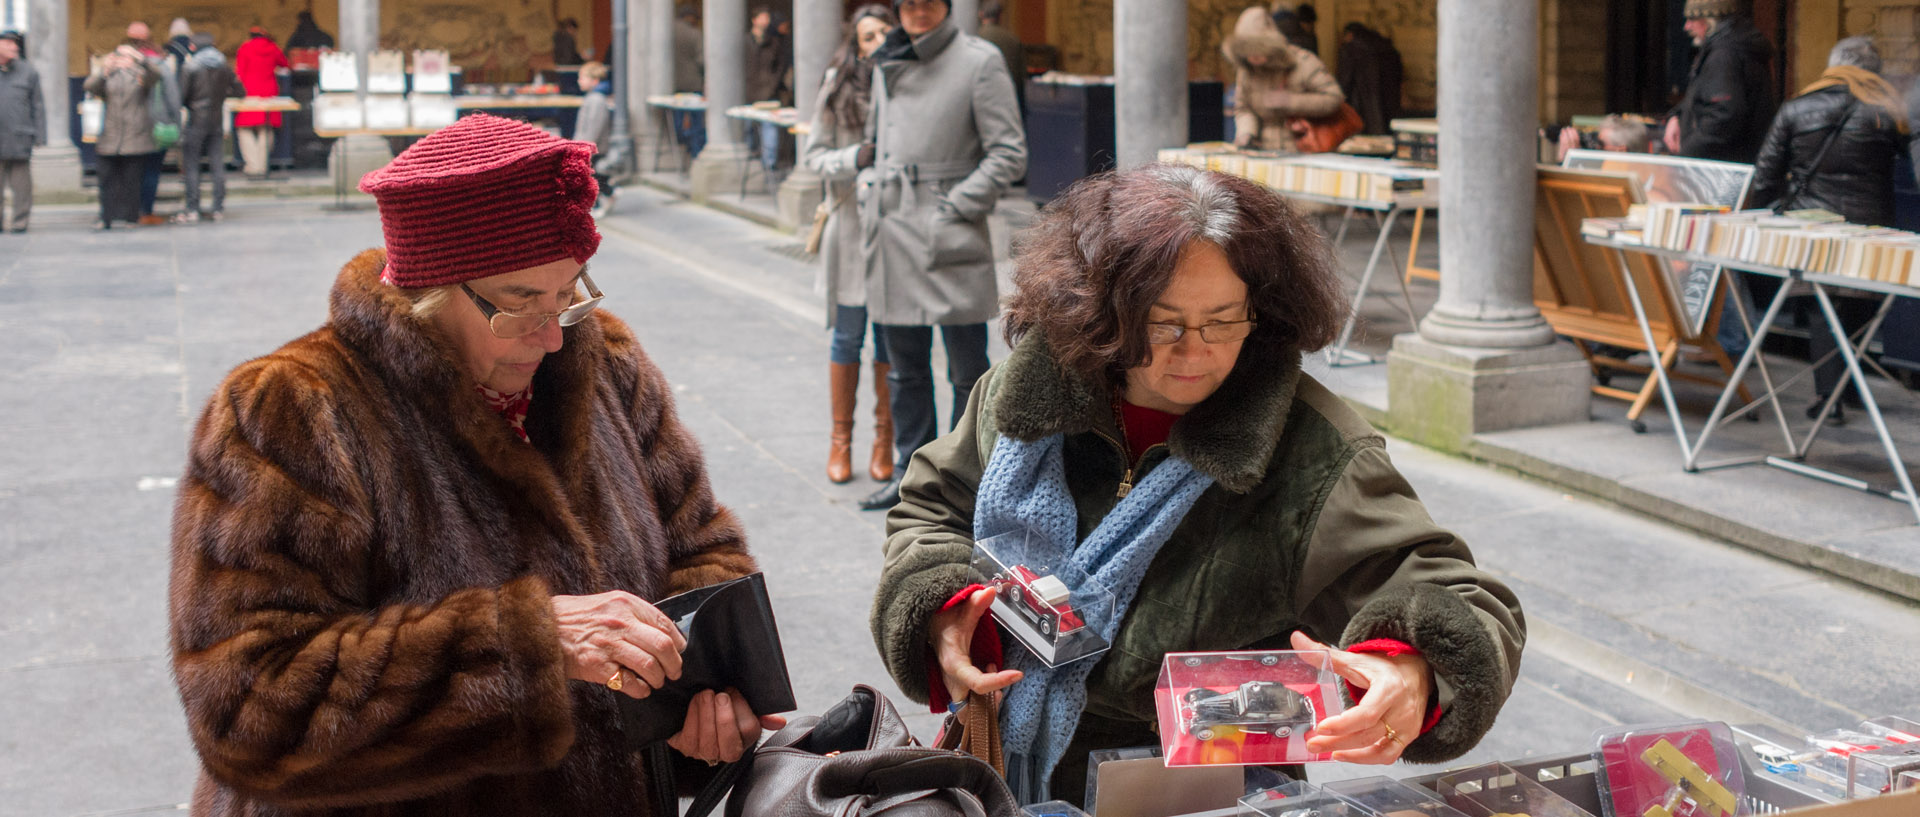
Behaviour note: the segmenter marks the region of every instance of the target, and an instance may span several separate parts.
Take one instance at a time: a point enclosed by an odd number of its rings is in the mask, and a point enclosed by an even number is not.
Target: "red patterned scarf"
[[[530,408],[532,391],[530,387],[518,393],[508,394],[497,391],[476,383],[476,388],[491,408],[501,415],[523,442],[530,442],[524,424]]]

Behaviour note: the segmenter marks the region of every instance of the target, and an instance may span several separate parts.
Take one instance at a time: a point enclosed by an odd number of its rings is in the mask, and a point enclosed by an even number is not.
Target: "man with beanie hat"
[[[672,390],[624,323],[596,308],[602,296],[584,267],[600,240],[588,211],[595,195],[588,144],[559,139],[523,123],[475,114],[422,140],[359,185],[378,200],[386,248],[362,251],[337,276],[325,325],[266,356],[240,365],[217,387],[195,429],[173,521],[170,621],[173,669],[201,767],[194,814],[533,814],[652,815],[652,781],[625,737],[618,696],[641,698],[680,674],[684,635],[650,602],[756,571],[737,520],[714,499],[696,441],[674,414]],[[778,717],[757,717],[735,692],[698,693],[670,746],[676,760],[737,760]]]
[[[987,220],[1003,191],[1026,172],[1027,148],[1014,87],[1002,55],[992,44],[958,29],[946,0],[894,0],[900,22],[877,52],[867,142],[838,150],[837,160],[861,168],[859,204],[870,318],[884,336],[893,367],[889,374],[897,463],[909,463],[914,452],[938,435],[930,352],[934,327],[940,327],[953,397],[950,427],[965,410],[974,382],[988,369],[986,322],[999,313],[998,292]],[[896,469],[893,481],[861,502],[863,509],[885,509],[897,504],[904,467]]]
[[[1666,140],[1670,152],[1688,157],[1745,163],[1754,162],[1776,108],[1768,66],[1772,47],[1746,15],[1741,0],[1687,0],[1684,8],[1685,28],[1699,50],[1690,68],[1688,85],[1667,127]]]

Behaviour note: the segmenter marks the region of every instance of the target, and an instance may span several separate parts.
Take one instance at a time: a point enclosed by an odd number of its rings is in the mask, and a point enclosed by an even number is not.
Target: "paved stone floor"
[[[0,349],[0,815],[148,814],[175,810],[189,795],[196,767],[169,673],[165,628],[168,521],[190,425],[224,371],[321,323],[334,270],[358,249],[379,243],[374,213],[331,213],[309,201],[234,205],[224,224],[89,233],[84,209],[43,208],[28,236],[0,236],[0,322],[11,340]],[[1533,635],[1516,692],[1488,739],[1462,762],[1582,752],[1598,727],[1695,715],[1824,729],[1876,714],[1920,715],[1908,647],[1920,636],[1920,608],[1472,463],[1395,442],[1390,450],[1440,521],[1467,536],[1481,562],[1520,592]],[[818,711],[861,681],[894,692],[872,648],[866,620],[883,519],[853,507],[870,484],[830,485],[820,473],[826,425],[825,338],[811,267],[787,256],[796,239],[639,189],[624,195],[594,268],[610,309],[628,319],[674,385],[682,416],[702,441],[718,495],[742,515],[775,597],[802,711]],[[1324,766],[1314,778],[1372,775],[1371,767]],[[933,717],[914,715],[916,728],[930,735]]]

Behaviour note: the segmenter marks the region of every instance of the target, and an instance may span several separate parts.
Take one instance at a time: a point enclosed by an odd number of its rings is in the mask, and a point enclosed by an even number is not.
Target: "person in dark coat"
[[[1278,29],[1289,43],[1318,56],[1318,38],[1312,27],[1317,20],[1317,13],[1311,5],[1303,5],[1296,7],[1291,3],[1283,1],[1276,3],[1270,16]]]
[[[1844,216],[1850,223],[1890,226],[1894,218],[1893,173],[1896,157],[1907,150],[1911,141],[1905,107],[1897,90],[1878,74],[1882,61],[1869,36],[1845,38],[1831,49],[1827,71],[1798,95],[1782,105],[1768,132],[1756,162],[1750,201],[1783,209],[1824,209]],[[1871,320],[1878,298],[1833,288],[1835,311],[1850,335]],[[1817,398],[1807,414],[1815,418],[1844,375],[1844,365],[1837,355],[1815,369]],[[1824,320],[1816,322],[1810,338],[1810,354],[1815,361],[1836,351],[1837,342]],[[1860,406],[1857,390],[1849,384],[1842,402]],[[1844,408],[1836,406],[1835,422],[1844,421]]]
[[[181,163],[185,194],[184,209],[173,218],[176,223],[194,223],[201,220],[200,175],[203,156],[211,168],[213,195],[212,207],[204,216],[217,222],[223,218],[226,172],[224,146],[225,101],[229,98],[243,96],[243,90],[224,54],[215,46],[213,36],[205,32],[193,35],[193,50],[189,58],[182,86],[183,99],[188,115],[181,142]]]
[[[1670,153],[1681,156],[1752,164],[1775,112],[1770,70],[1771,46],[1746,15],[1740,13],[1740,0],[1688,0],[1685,5],[1686,29],[1699,49],[1692,64],[1686,91],[1667,127],[1666,140]]]
[[[36,68],[21,55],[23,38],[17,31],[0,32],[0,198],[11,193],[12,203],[10,218],[5,210],[0,210],[0,232],[26,232],[31,211],[32,201],[31,157],[34,146],[46,144],[48,136],[47,117]]]
[[[297,14],[297,25],[286,41],[286,49],[316,49],[323,48],[330,49],[335,47],[335,41],[332,35],[319,28],[310,11],[302,11]]]
[[[620,697],[642,698],[680,674],[685,638],[654,602],[757,571],[739,520],[715,498],[697,441],[674,411],[674,390],[626,324],[605,312],[586,266],[601,240],[586,210],[594,195],[589,147],[513,121],[476,113],[423,139],[359,185],[378,200],[385,243],[348,261],[333,284],[326,323],[265,356],[238,365],[215,389],[194,429],[173,515],[169,623],[173,674],[200,766],[191,812],[210,817],[551,814],[649,817],[654,780],[623,733]],[[702,691],[667,744],[684,780],[714,762],[737,759],[782,718],[756,716],[737,693]]]
[[[1345,27],[1337,57],[1336,78],[1348,101],[1357,110],[1364,122],[1362,134],[1386,134],[1391,132],[1390,121],[1399,116],[1404,70],[1401,55],[1391,41],[1379,32],[1359,22],[1351,22]]]
[[[558,26],[552,37],[552,57],[556,66],[571,66],[583,64],[584,60],[577,44],[578,20],[570,17],[559,21]]]

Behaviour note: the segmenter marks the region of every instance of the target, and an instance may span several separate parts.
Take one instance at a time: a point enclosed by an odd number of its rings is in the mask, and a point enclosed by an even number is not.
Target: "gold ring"
[[[710,759],[705,761],[707,766],[712,767],[719,765],[719,761]]]
[[[623,682],[624,669],[620,669],[606,682],[606,686],[611,690],[616,692],[622,690]]]
[[[1399,739],[1397,731],[1389,724],[1382,720],[1381,725],[1386,731],[1384,738],[1389,744],[1397,744]]]

